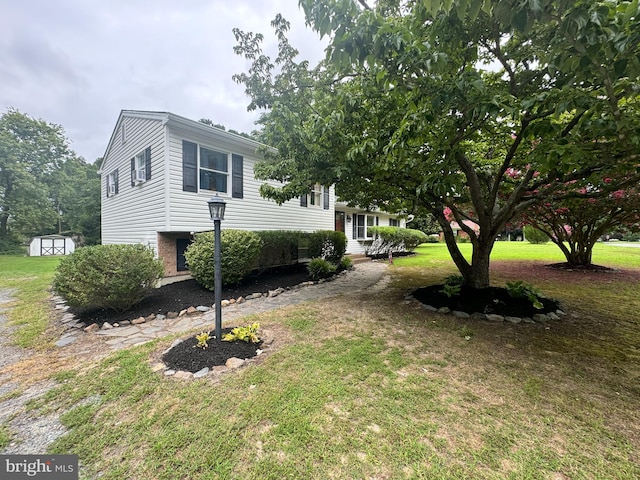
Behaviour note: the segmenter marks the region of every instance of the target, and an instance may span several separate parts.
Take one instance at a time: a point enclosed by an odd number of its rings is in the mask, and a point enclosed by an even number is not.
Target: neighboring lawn
[[[182,382],[152,373],[150,365],[171,339],[120,352],[92,366],[86,359],[75,369],[58,373],[61,386],[30,406],[35,412],[61,411],[70,433],[54,443],[51,453],[78,453],[85,470],[81,478],[194,479],[234,478],[245,479],[409,478],[440,479],[546,479],[640,478],[640,427],[636,418],[640,407],[640,323],[639,306],[640,249],[597,246],[594,262],[608,266],[634,265],[632,270],[597,276],[547,270],[544,264],[562,261],[561,253],[553,245],[535,246],[524,243],[497,243],[492,272],[496,284],[522,278],[562,301],[570,315],[558,323],[517,325],[463,320],[431,313],[404,298],[408,289],[438,282],[455,271],[443,245],[425,245],[416,257],[396,259],[388,286],[360,295],[315,302],[244,319],[280,332],[277,351],[265,355],[258,364],[229,375],[216,383],[210,380]]]
[[[11,301],[1,307],[12,307],[6,314],[10,324],[17,326],[17,330],[13,336],[16,344],[23,347],[40,349],[50,346],[50,341],[44,338],[44,333],[48,326],[51,315],[49,301],[51,297],[50,287],[54,271],[60,260],[60,257],[40,257],[6,256],[0,255],[0,289],[13,291]]]

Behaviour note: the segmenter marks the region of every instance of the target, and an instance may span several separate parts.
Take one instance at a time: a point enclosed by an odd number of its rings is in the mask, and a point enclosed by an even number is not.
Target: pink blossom
[[[609,184],[612,182],[612,179],[608,177],[604,177],[606,178],[603,178],[604,183]]]
[[[612,195],[614,199],[620,199],[624,198],[625,194],[624,190],[618,190],[614,192],[613,193]]]

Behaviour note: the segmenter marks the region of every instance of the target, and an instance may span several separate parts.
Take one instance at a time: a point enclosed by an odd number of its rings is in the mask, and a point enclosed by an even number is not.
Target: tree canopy
[[[551,195],[559,198],[566,182],[588,180],[591,176],[623,178],[628,185],[638,181],[640,63],[638,1],[484,0],[379,0],[372,7],[363,0],[300,0],[309,25],[321,35],[330,37],[326,60],[311,68],[306,61],[296,62],[297,52],[285,38],[289,25],[280,15],[272,23],[280,46],[274,61],[261,50],[262,35],[234,30],[238,43],[235,51],[253,62],[248,72],[233,77],[244,86],[251,100],[249,109],[261,109],[262,142],[277,148],[255,171],[260,178],[287,182],[282,188],[264,184],[260,193],[279,202],[304,194],[312,183],[335,184],[337,196],[355,205],[420,216],[425,212],[433,214],[441,227],[454,262],[472,288],[489,286],[489,257],[496,238],[510,220]],[[459,251],[445,208],[469,236],[474,252],[470,262]],[[465,220],[479,225],[477,233]]]
[[[100,181],[97,168],[78,157],[70,149],[62,127],[29,116],[14,109],[10,109],[0,117],[0,250],[11,250],[31,236],[55,233],[82,234],[88,243],[98,243],[100,236]]]

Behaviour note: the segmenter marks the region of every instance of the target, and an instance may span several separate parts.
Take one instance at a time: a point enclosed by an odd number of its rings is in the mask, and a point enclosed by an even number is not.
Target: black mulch
[[[430,305],[436,308],[447,307],[452,310],[461,311],[471,314],[475,313],[494,314],[517,317],[531,317],[536,314],[554,312],[559,308],[559,302],[544,297],[539,299],[543,305],[542,309],[534,308],[532,302],[525,298],[514,298],[510,296],[505,288],[493,287],[482,289],[474,289],[463,285],[459,294],[449,298],[442,292],[444,285],[434,285],[416,290],[412,295],[424,305]]]
[[[170,369],[187,371],[195,373],[207,367],[211,368],[215,366],[225,365],[226,361],[230,358],[234,357],[242,359],[247,359],[255,356],[262,343],[249,343],[241,341],[227,342],[223,341],[219,342],[213,339],[209,340],[207,348],[202,348],[197,346],[198,342],[195,336],[188,338],[175,346],[162,356],[163,361]],[[228,328],[222,330],[223,334],[232,331]],[[215,332],[209,332],[212,337]]]
[[[211,307],[214,303],[214,292],[201,287],[195,280],[188,280],[167,285],[155,290],[147,297],[128,311],[121,313],[112,310],[72,311],[79,320],[87,325],[94,323],[101,325],[105,322],[113,323],[147,316],[151,314],[166,314],[170,312],[178,312],[191,306],[196,307],[201,305]],[[252,293],[263,293],[280,288],[289,288],[312,279],[308,275],[305,264],[270,270],[259,275],[255,274],[250,275],[239,285],[231,287],[222,287],[222,299],[229,299],[247,296]]]

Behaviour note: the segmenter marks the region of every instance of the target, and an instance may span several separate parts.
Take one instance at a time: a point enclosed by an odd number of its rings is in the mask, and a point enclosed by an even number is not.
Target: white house
[[[165,276],[188,275],[183,254],[195,233],[213,229],[207,203],[213,194],[219,194],[227,204],[223,228],[254,230],[296,230],[300,231],[335,230],[344,231],[349,239],[348,253],[361,253],[368,237],[367,227],[374,225],[400,225],[402,221],[383,213],[369,213],[337,204],[333,187],[316,185],[311,194],[279,205],[260,196],[258,187],[264,182],[254,179],[253,166],[264,158],[256,151],[261,144],[248,138],[167,112],[122,110],[105,152],[101,167],[102,185],[101,194],[102,244],[141,243],[151,245],[165,262]]]

